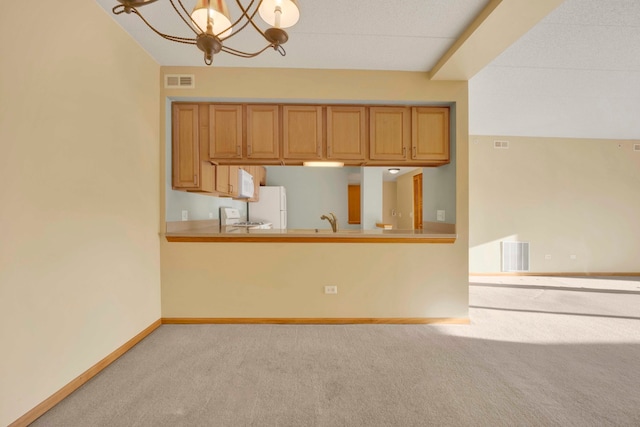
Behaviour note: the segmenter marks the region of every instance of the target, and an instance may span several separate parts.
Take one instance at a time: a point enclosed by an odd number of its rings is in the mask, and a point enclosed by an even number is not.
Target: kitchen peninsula
[[[259,229],[233,228],[229,230],[220,230],[214,220],[210,226],[203,224],[200,228],[177,231],[168,231],[165,235],[168,242],[224,242],[233,243],[243,242],[266,243],[412,243],[455,243],[457,235],[452,232],[438,232],[426,229],[418,230],[395,230],[383,229],[369,230],[347,229],[334,232],[329,229]],[[166,225],[171,230],[171,222]]]

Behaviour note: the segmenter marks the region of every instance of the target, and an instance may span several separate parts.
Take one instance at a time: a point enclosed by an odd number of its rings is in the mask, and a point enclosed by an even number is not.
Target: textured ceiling
[[[470,80],[470,133],[480,135],[504,135],[631,139],[640,139],[640,0],[567,0]]]
[[[505,135],[632,139],[640,139],[640,0],[566,0],[470,80],[470,133],[480,135]],[[285,58],[270,50],[253,59],[240,59],[224,54],[216,55],[213,66],[393,70],[428,71],[487,4],[489,0],[406,0],[394,2],[378,0],[299,0],[301,11],[300,23],[288,30],[290,37]],[[168,42],[152,33],[133,15],[112,16],[111,11],[117,0],[95,0],[162,65],[203,65],[201,52],[195,47]],[[185,28],[176,18],[168,0],[161,0],[142,9],[164,31],[178,34]],[[250,28],[233,40],[241,44],[232,47],[253,49],[262,44]],[[196,0],[184,0],[186,7],[190,9]],[[233,15],[235,9],[233,0],[227,0]]]
[[[290,38],[285,45],[287,56],[283,57],[270,50],[253,59],[241,59],[225,54],[217,54],[214,59],[214,66],[386,70],[428,71],[487,4],[489,0],[407,0],[399,1],[365,0],[299,0],[301,18],[295,26],[287,30]],[[114,16],[110,9],[119,3],[115,0],[95,0],[162,65],[203,66],[202,53],[194,46],[177,44],[162,39],[153,33],[134,14]],[[192,36],[176,15],[168,0],[161,0],[139,9],[162,32],[188,37]],[[255,51],[264,45],[255,31],[248,27],[228,42],[230,47]],[[234,0],[226,0],[233,18],[240,15]],[[196,0],[182,0],[189,12]],[[243,0],[243,4],[249,4],[248,0]],[[264,24],[258,16],[257,22]]]

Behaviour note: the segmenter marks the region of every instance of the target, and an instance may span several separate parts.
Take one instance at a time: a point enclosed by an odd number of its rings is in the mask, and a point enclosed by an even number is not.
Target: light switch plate
[[[437,210],[436,213],[436,220],[439,221],[444,222],[445,220],[445,210]]]

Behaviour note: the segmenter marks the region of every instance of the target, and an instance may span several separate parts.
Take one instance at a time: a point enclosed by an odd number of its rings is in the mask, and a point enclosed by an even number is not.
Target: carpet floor
[[[640,278],[471,277],[470,290],[470,325],[163,325],[135,347],[31,425],[40,426],[488,426],[640,426]]]

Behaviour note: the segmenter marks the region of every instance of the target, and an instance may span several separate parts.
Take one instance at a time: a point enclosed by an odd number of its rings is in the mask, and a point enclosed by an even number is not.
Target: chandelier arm
[[[179,4],[185,15],[184,15],[179,11],[174,2],[174,0],[169,0],[174,9],[177,14],[194,33],[194,34],[198,35],[198,31],[193,27],[199,28],[203,34],[205,31],[201,29],[193,19],[189,13],[184,6],[181,0],[177,0]],[[188,16],[191,22],[187,21],[184,16]]]
[[[273,44],[269,44],[262,49],[256,52],[252,53],[248,53],[224,46],[223,46],[221,50],[232,55],[241,57],[246,58],[251,58],[255,57],[259,55],[269,48],[274,47]]]
[[[252,23],[251,24],[258,33],[260,33],[265,40],[269,41],[267,37],[263,31],[257,26],[253,20],[253,18],[259,10],[259,8],[262,2],[262,0],[260,0],[258,5],[255,10],[251,16],[252,17],[248,17],[248,23],[246,23],[245,22],[245,26],[249,23]],[[250,8],[254,1],[254,0],[250,3],[246,10],[243,7],[240,1],[241,0],[236,0],[236,2],[240,8],[245,16],[247,12]]]

